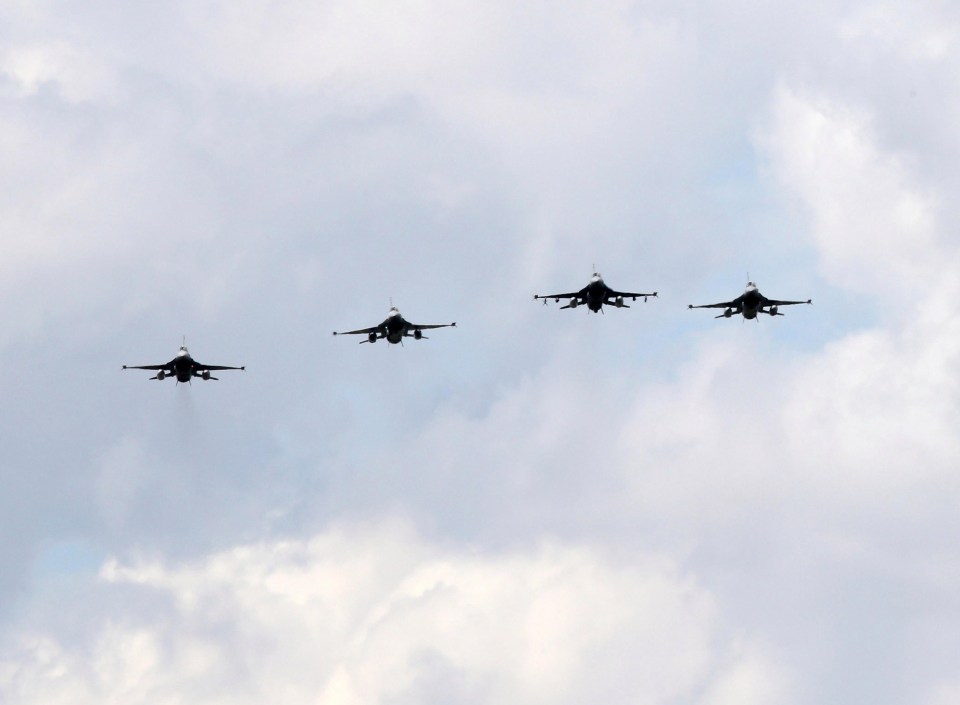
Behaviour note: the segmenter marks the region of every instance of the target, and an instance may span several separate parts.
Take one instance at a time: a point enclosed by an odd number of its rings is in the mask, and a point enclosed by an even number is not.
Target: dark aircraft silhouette
[[[588,285],[577,292],[546,295],[534,295],[534,300],[541,299],[545,301],[552,298],[557,302],[562,298],[571,300],[560,309],[575,308],[584,303],[592,312],[601,312],[604,304],[620,308],[630,306],[623,302],[628,298],[634,301],[639,297],[643,297],[644,301],[649,297],[656,297],[658,292],[648,293],[620,292],[612,289],[605,284],[600,274],[594,272]]]
[[[410,323],[404,319],[396,307],[391,306],[387,318],[381,323],[373,327],[343,332],[333,332],[333,335],[367,335],[366,339],[358,342],[362,343],[374,343],[379,339],[385,339],[391,344],[402,343],[403,337],[412,337],[417,340],[428,339],[422,334],[423,330],[457,326],[455,322],[448,324],[432,324],[426,325]]]
[[[198,377],[204,380],[218,380],[218,378],[211,376],[210,371],[233,370],[245,370],[245,366],[237,367],[201,364],[194,360],[185,345],[181,345],[176,357],[168,363],[156,365],[132,366],[123,365],[123,369],[140,369],[157,371],[157,375],[148,379],[161,381],[168,376],[175,376],[179,384],[191,382],[192,378]]]
[[[747,283],[744,293],[740,296],[730,301],[706,305],[689,305],[689,309],[700,308],[725,308],[724,312],[714,318],[729,318],[736,314],[742,314],[745,319],[755,319],[760,312],[772,316],[785,315],[778,312],[778,307],[787,305],[806,304],[812,304],[812,300],[800,301],[772,300],[762,295],[757,288],[756,284],[752,281]]]

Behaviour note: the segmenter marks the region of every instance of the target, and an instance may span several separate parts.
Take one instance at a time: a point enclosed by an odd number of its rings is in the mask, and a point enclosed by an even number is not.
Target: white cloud
[[[116,98],[116,80],[108,64],[91,52],[63,39],[56,39],[48,42],[9,44],[0,51],[0,74],[14,80],[21,97],[33,96],[43,89],[51,88],[66,101],[73,103],[96,101],[110,102]]]
[[[935,688],[933,692],[925,702],[925,705],[953,705],[960,701],[960,684],[956,683],[944,683]]]
[[[417,702],[580,702],[595,696],[611,703],[677,701],[707,686],[717,692],[708,703],[723,703],[730,693],[753,693],[771,678],[757,679],[752,666],[740,658],[718,658],[714,600],[668,561],[653,556],[622,563],[588,547],[543,543],[532,551],[489,554],[427,543],[399,523],[334,529],[304,541],[266,542],[236,548],[176,567],[159,562],[107,563],[102,570],[102,617],[89,622],[88,651],[54,634],[20,634],[17,659],[6,658],[0,670],[0,695],[16,703],[210,702],[364,703]],[[132,597],[144,590],[160,596],[165,607],[145,612],[129,609]]]
[[[783,86],[777,90],[771,129],[761,142],[785,191],[799,199],[810,216],[811,234],[819,251],[824,271],[837,286],[900,298],[910,287],[940,283],[930,278],[941,270],[944,254],[953,257],[953,251],[944,252],[937,221],[938,195],[921,188],[912,176],[909,155],[884,153],[875,145],[870,116],[827,97],[813,97]]]
[[[851,17],[840,24],[839,35],[846,41],[856,42],[873,50],[877,47],[897,51],[907,60],[925,63],[944,60],[954,54],[960,29],[957,24],[957,19],[949,4],[936,2],[876,2],[857,8]]]
[[[960,455],[960,446],[951,430],[960,420],[960,376],[956,372],[960,354],[960,324],[953,312],[960,289],[956,244],[941,219],[938,204],[943,195],[920,186],[910,155],[885,152],[877,143],[872,119],[835,100],[814,97],[780,86],[775,97],[772,127],[764,145],[786,193],[796,197],[811,220],[811,233],[826,273],[841,287],[869,292],[891,312],[883,316],[884,326],[845,335],[796,370],[789,396],[780,408],[791,455],[804,458],[810,472],[846,501],[858,493],[887,496],[919,481],[946,480]]]
[[[787,682],[783,670],[777,663],[771,661],[765,649],[753,644],[742,644],[737,644],[731,659],[733,664],[710,688],[703,698],[698,700],[698,705],[760,705],[779,702],[791,702],[786,690]]]

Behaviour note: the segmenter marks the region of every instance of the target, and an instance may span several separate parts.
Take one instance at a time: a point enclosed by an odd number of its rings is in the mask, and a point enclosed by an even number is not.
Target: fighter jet
[[[622,292],[613,290],[605,284],[600,273],[594,272],[588,285],[577,292],[546,295],[534,295],[534,300],[543,299],[545,306],[548,299],[554,299],[557,303],[562,299],[570,299],[569,303],[560,307],[561,309],[576,308],[584,303],[592,312],[602,312],[602,306],[605,304],[619,308],[631,307],[623,301],[628,298],[634,302],[640,296],[646,301],[648,297],[657,297],[657,292],[649,293]]]
[[[178,383],[189,383],[195,376],[205,380],[218,380],[218,378],[211,375],[211,371],[234,370],[245,370],[245,366],[237,367],[201,364],[192,358],[185,344],[180,346],[176,357],[168,363],[156,365],[130,366],[124,365],[122,369],[140,369],[157,371],[157,375],[148,379],[161,381],[170,376],[176,377]]]
[[[387,318],[381,323],[372,327],[342,332],[333,331],[333,335],[367,335],[366,339],[359,341],[361,343],[374,343],[379,339],[385,339],[391,344],[402,343],[404,337],[412,337],[417,340],[427,339],[422,332],[424,330],[456,326],[456,322],[448,324],[413,324],[404,319],[397,307],[391,305]]]
[[[755,319],[759,313],[767,314],[771,316],[781,316],[785,314],[778,312],[778,307],[783,306],[801,304],[812,304],[812,300],[800,301],[777,300],[769,299],[761,294],[754,282],[748,281],[744,293],[731,301],[705,305],[689,305],[689,309],[700,308],[721,308],[725,309],[722,313],[714,318],[729,318],[736,314],[742,314],[745,319]]]

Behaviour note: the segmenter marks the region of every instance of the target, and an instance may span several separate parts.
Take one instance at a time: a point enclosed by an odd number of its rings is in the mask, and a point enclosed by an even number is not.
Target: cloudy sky
[[[0,702],[19,704],[164,704],[412,705],[421,703],[783,705],[954,705],[960,701],[960,242],[960,7],[940,0],[436,2],[432,0],[86,2],[0,1],[0,360]],[[615,288],[660,291],[660,298],[600,316],[533,303],[532,294],[581,288],[596,267]],[[725,321],[685,307],[738,296],[749,274],[768,296],[816,302],[758,322]],[[178,386],[120,366],[168,361],[184,337],[198,360],[248,367],[214,382]],[[403,348],[329,336],[380,322],[392,300],[411,321],[459,323]]]

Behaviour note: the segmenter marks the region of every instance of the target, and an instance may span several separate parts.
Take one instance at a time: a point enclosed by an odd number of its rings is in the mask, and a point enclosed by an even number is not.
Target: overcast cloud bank
[[[0,699],[12,702],[453,702],[951,703],[960,689],[960,602],[957,277],[958,19],[949,3],[632,3],[436,4],[208,2],[156,7],[48,3],[0,8],[0,205],[2,333],[0,512]],[[661,299],[593,318],[528,303],[534,290],[583,286],[594,263],[614,286],[659,288]],[[380,321],[391,296],[412,320],[459,320],[459,328],[399,351],[329,340],[329,330]],[[185,333],[196,356],[249,369],[223,382],[172,390],[118,368],[168,359]],[[813,297],[816,304],[749,326],[682,309],[735,295],[748,269],[768,296]]]

